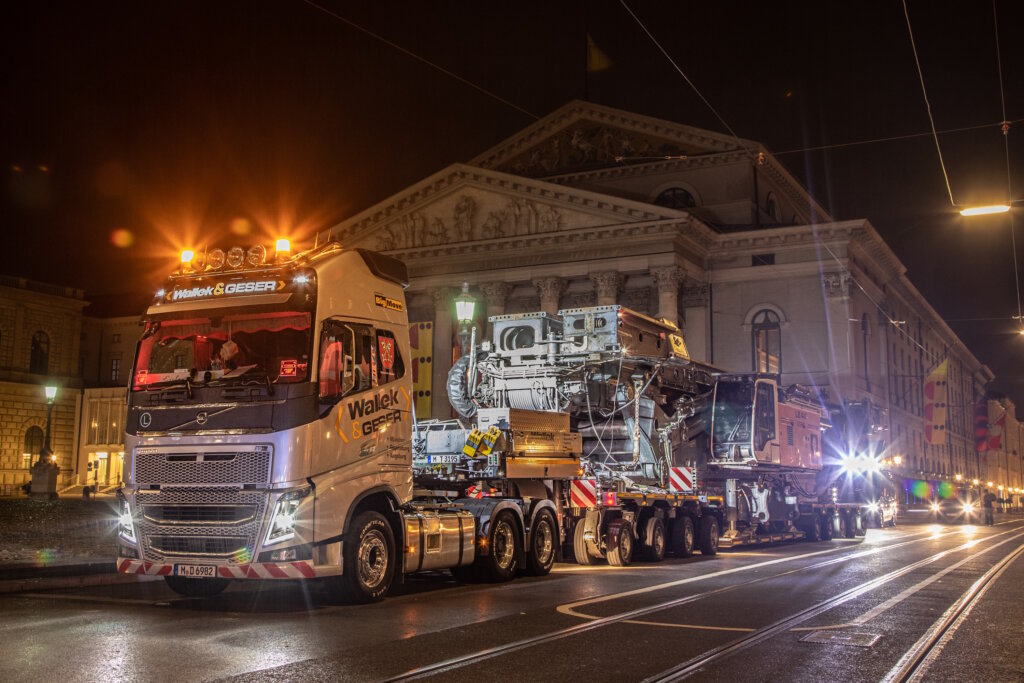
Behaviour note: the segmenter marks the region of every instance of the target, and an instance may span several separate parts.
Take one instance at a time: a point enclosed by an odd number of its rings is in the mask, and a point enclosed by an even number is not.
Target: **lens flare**
[[[955,495],[956,491],[952,483],[948,482],[941,482],[938,487],[938,493],[940,497],[945,498],[949,498]]]
[[[125,228],[116,228],[110,234],[110,241],[116,247],[124,249],[130,247],[134,242],[134,234],[129,230]]]
[[[250,221],[243,217],[235,217],[230,223],[230,229],[233,234],[241,236],[250,235],[252,228]]]
[[[931,488],[927,481],[917,480],[911,486],[911,491],[913,495],[924,499],[928,499],[932,497],[931,492]]]

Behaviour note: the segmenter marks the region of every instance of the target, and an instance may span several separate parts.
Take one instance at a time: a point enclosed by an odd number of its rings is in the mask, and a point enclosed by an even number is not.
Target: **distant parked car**
[[[967,524],[976,523],[980,520],[982,512],[980,501],[967,497],[952,497],[934,501],[931,505],[931,511],[936,521],[944,523],[963,523]]]
[[[896,499],[890,496],[882,496],[882,497],[865,505],[862,510],[862,515],[866,526],[876,526],[881,527],[890,526],[895,527],[898,513],[898,505]]]

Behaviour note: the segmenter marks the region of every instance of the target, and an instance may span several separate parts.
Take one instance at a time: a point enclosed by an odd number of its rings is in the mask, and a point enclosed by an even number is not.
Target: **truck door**
[[[755,457],[759,462],[778,464],[780,460],[780,445],[778,441],[778,414],[776,402],[776,387],[773,382],[765,380],[757,380],[755,387],[754,426],[753,441]]]

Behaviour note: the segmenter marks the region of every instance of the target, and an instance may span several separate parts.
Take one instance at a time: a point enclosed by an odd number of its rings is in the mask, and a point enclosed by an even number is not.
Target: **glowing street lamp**
[[[995,214],[1004,213],[1008,212],[1011,207],[1007,204],[996,204],[992,205],[987,205],[971,207],[966,207],[960,210],[960,214],[966,217]]]
[[[35,496],[52,498],[56,497],[56,486],[60,468],[55,464],[56,459],[50,446],[51,442],[52,411],[58,388],[52,385],[48,385],[43,389],[47,402],[47,420],[43,446],[40,451],[39,460],[33,465],[31,472],[30,495]]]
[[[456,313],[456,317],[459,323],[459,337],[462,355],[468,354],[468,344],[470,333],[470,329],[473,323],[476,301],[469,293],[469,287],[467,282],[463,282],[461,293],[454,298]]]

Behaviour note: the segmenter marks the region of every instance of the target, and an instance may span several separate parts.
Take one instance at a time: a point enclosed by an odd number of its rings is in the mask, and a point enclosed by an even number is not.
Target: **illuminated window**
[[[111,359],[111,363],[110,382],[119,382],[120,366],[120,359],[118,358]]]
[[[765,309],[758,312],[752,319],[753,370],[756,372],[776,374],[780,373],[781,363],[781,329],[779,315],[773,311]]]
[[[36,374],[47,374],[49,362],[49,337],[44,331],[37,331],[33,336],[31,342],[30,361],[29,372]]]

